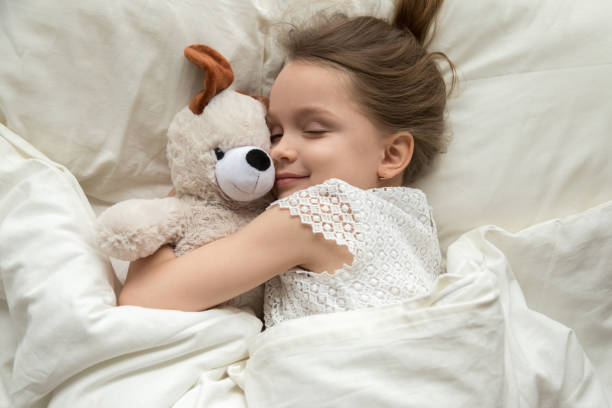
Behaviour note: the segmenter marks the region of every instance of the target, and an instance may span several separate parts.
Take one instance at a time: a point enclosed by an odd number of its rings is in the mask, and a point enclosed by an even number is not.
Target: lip
[[[295,178],[303,178],[307,176],[305,176],[292,173],[280,173],[276,175],[276,179]]]
[[[275,180],[278,187],[283,187],[302,179],[307,178],[307,176],[305,176],[289,173],[282,173],[277,175]]]

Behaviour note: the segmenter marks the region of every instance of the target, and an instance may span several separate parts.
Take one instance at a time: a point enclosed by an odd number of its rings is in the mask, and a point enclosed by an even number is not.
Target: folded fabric
[[[14,336],[17,340],[10,389],[13,407],[134,406],[161,407],[237,407],[472,406],[607,407],[605,389],[573,330],[529,308],[516,278],[515,269],[524,277],[538,273],[548,255],[556,258],[557,276],[568,276],[586,247],[591,257],[612,246],[610,223],[611,202],[566,220],[534,226],[527,235],[513,235],[494,227],[482,227],[464,235],[449,248],[446,274],[439,278],[431,295],[415,298],[399,305],[312,316],[286,321],[260,334],[262,322],[250,314],[229,307],[196,313],[116,306],[116,281],[109,262],[92,244],[93,213],[76,180],[61,166],[50,161],[10,131],[0,125],[0,272]],[[543,243],[549,238],[563,244],[561,250],[550,249],[542,256],[520,249]],[[583,325],[581,333],[590,340],[610,326]],[[608,263],[586,262],[593,276],[603,277]],[[597,361],[602,374],[610,363]],[[592,351],[604,360],[601,347]],[[608,299],[599,299],[606,308]]]
[[[245,358],[247,344],[261,329],[262,323],[252,315],[232,309],[218,309],[200,313],[189,313],[133,307],[116,307],[115,278],[109,262],[97,249],[93,241],[93,212],[74,177],[62,167],[50,161],[10,131],[0,125],[0,220],[0,271],[7,302],[18,343],[15,354],[10,387],[14,407],[66,407],[102,405],[116,407],[153,406],[169,406],[176,402],[204,373]]]
[[[308,317],[283,323],[264,332],[250,347],[250,356],[245,369],[245,393],[249,407],[353,407],[357,406],[400,407],[510,407],[523,406],[556,407],[608,406],[604,388],[572,330],[528,308],[505,255],[486,238],[489,228],[482,228],[464,236],[452,245],[449,251],[448,273],[440,278],[433,294],[395,306]]]

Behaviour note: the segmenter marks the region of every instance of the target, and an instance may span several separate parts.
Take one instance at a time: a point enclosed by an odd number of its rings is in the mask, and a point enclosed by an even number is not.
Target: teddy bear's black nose
[[[267,154],[263,151],[259,149],[252,149],[247,153],[246,158],[247,162],[253,167],[260,171],[264,171],[270,168],[271,162]]]

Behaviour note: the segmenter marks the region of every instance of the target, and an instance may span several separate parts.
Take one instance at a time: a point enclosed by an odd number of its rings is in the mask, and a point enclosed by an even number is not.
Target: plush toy
[[[266,98],[247,95],[228,88],[233,81],[233,72],[229,63],[220,53],[205,45],[193,45],[185,49],[186,58],[205,70],[205,89],[193,98],[189,105],[176,114],[168,129],[167,156],[176,196],[152,200],[138,199],[128,200],[112,206],[99,216],[96,227],[97,238],[100,248],[109,255],[119,259],[131,261],[150,255],[163,245],[171,244],[177,256],[236,231],[245,225],[265,208],[271,200],[269,194],[275,179],[273,163],[269,156],[270,136],[265,120]],[[258,309],[262,298],[262,288],[258,289],[227,302],[234,306]]]

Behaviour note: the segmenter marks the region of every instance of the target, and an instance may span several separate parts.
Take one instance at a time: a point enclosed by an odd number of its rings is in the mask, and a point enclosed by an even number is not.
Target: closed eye
[[[282,136],[282,134],[272,134],[270,137],[271,144],[272,143],[276,143]]]

